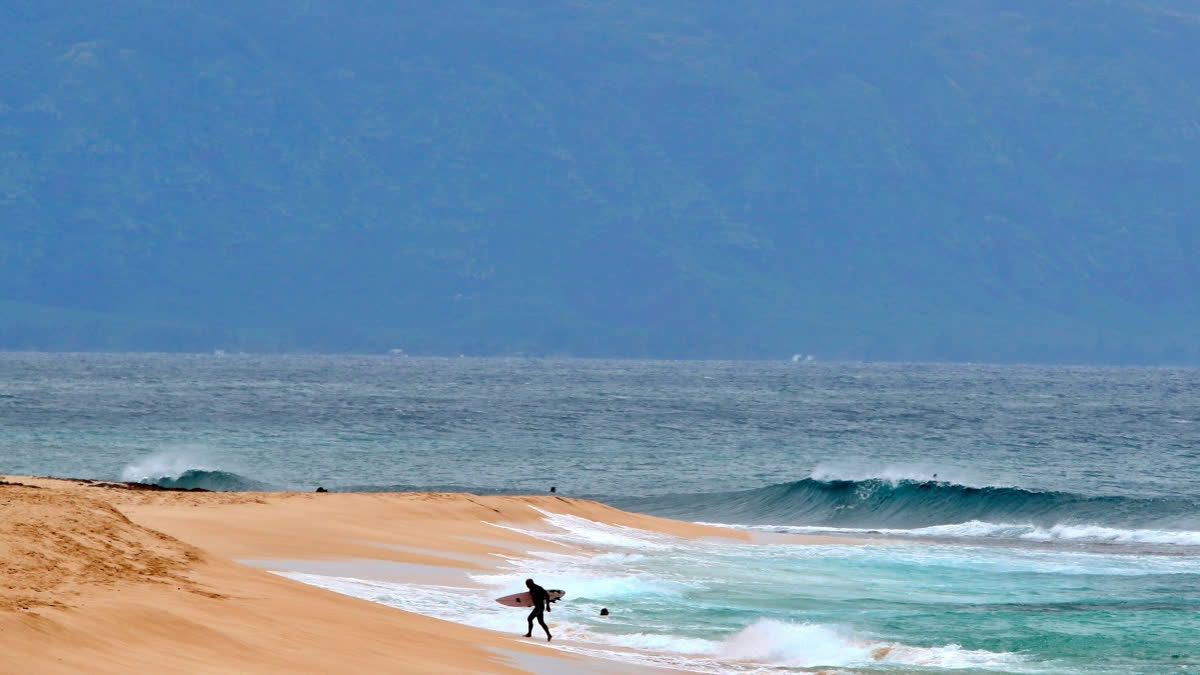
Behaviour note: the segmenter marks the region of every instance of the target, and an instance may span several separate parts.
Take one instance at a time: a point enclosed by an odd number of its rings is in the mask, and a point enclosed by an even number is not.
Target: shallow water
[[[586,651],[638,646],[651,650],[635,658],[714,672],[772,667],[900,671],[954,669],[1006,672],[1161,672],[1200,666],[1195,616],[1200,608],[1200,371],[1185,369],[1071,368],[791,363],[704,363],[330,357],[0,354],[0,473],[126,479],[214,489],[463,489],[479,492],[546,492],[597,497],[623,508],[764,531],[831,533],[868,539],[869,546],[718,545],[674,540],[577,521],[562,521],[562,534],[594,548],[595,554],[513,561],[511,570],[451,592],[414,585],[358,587],[338,574],[307,579],[428,613],[509,630],[515,617],[490,599],[517,590],[528,572],[570,594],[553,615],[564,631],[564,648]]]
[[[855,672],[922,672],[949,669],[1007,672],[1153,673],[1198,666],[1195,617],[1200,608],[1200,558],[1178,556],[1141,556],[918,543],[869,545],[760,544],[686,540],[595,523],[574,517],[548,516],[556,531],[522,530],[544,540],[575,544],[593,552],[576,554],[548,553],[509,558],[499,572],[472,575],[470,584],[391,583],[329,573],[288,574],[298,580],[408,610],[509,633],[524,630],[524,612],[496,605],[491,599],[520,588],[526,575],[569,592],[548,617],[560,647],[607,658],[707,672],[755,672],[768,669],[846,668]]]

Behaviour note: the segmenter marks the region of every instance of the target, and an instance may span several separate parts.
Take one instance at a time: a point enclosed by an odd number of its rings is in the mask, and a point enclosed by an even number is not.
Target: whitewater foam
[[[588,552],[536,551],[523,556],[498,556],[504,563],[499,570],[467,575],[468,587],[454,588],[286,573],[290,578],[406,610],[489,629],[509,632],[524,619],[490,600],[520,587],[529,574],[568,590],[568,600],[557,606],[553,619],[557,648],[626,662],[681,668],[697,672],[750,672],[781,667],[848,667],[883,664],[953,668],[1013,665],[1021,660],[1010,654],[965,649],[955,644],[927,647],[880,640],[843,625],[748,617],[745,624],[728,626],[730,633],[710,637],[677,633],[680,619],[692,623],[707,612],[729,613],[718,606],[697,605],[692,593],[707,597],[716,590],[715,603],[739,581],[733,577],[759,556],[778,556],[786,550],[818,556],[830,547],[783,547],[690,541],[633,528],[605,524],[578,517],[544,512],[546,529],[498,526],[544,540],[581,546]],[[600,606],[620,607],[604,623],[594,620]],[[642,565],[655,564],[653,573]]]
[[[496,527],[559,543],[571,544],[593,548],[612,548],[633,549],[639,551],[665,551],[673,547],[669,536],[629,527],[601,523],[576,516],[555,513],[532,507],[544,515],[544,523],[554,529],[550,531],[530,529],[496,523]]]
[[[1172,546],[1200,546],[1200,532],[1145,529],[1126,529],[1084,524],[1056,524],[1047,528],[1033,524],[993,523],[982,521],[970,521],[965,523],[914,529],[909,532],[916,536],[1010,538],[1041,542],[1068,542],[1122,544],[1152,544]]]
[[[611,633],[578,621],[579,612],[571,612],[565,621],[551,616],[558,641],[550,646],[570,651],[631,663],[677,667],[696,672],[757,672],[759,667],[847,667],[883,664],[951,668],[968,668],[1010,666],[1021,661],[1018,655],[966,649],[954,644],[937,647],[922,647],[876,640],[845,627],[761,619],[722,640],[649,632]],[[290,572],[275,572],[293,580],[416,613],[501,632],[512,632],[524,618],[491,602],[490,592],[475,588],[401,583]],[[504,576],[478,575],[473,578],[496,583]]]
[[[594,649],[599,645],[654,652],[680,657],[667,662],[672,666],[698,672],[755,672],[764,665],[768,668],[861,667],[876,665],[920,666],[958,669],[963,668],[1010,667],[1024,662],[1020,655],[980,650],[967,650],[953,644],[936,647],[921,647],[877,640],[860,634],[845,626],[789,622],[770,619],[760,619],[723,640],[712,640],[651,633],[610,634],[574,627],[572,638],[590,643],[592,654],[628,661],[628,653]]]
[[[1039,541],[1082,541],[1086,542],[1152,544],[1190,546],[1200,546],[1200,532],[1141,529],[1128,530],[1092,525],[1055,525],[1049,528],[1034,527],[1030,531],[1020,535],[1024,539]]]
[[[974,520],[961,523],[908,529],[890,528],[845,528],[820,526],[768,525],[746,525],[705,522],[699,524],[723,528],[780,533],[807,534],[833,534],[859,537],[873,535],[882,535],[907,538],[1011,539],[1035,542],[1064,542],[1088,544],[1127,544],[1200,547],[1200,532],[1194,531],[1144,529],[1124,529],[1093,525],[1058,524],[1048,527],[1031,524],[999,523]]]
[[[723,642],[717,652],[724,659],[758,662],[776,666],[806,668],[824,666],[844,667],[868,665],[874,663],[949,668],[972,668],[1006,666],[1019,662],[1021,658],[1014,654],[965,649],[954,644],[937,647],[920,647],[876,640],[855,633],[845,627],[808,623],[797,623],[761,619]]]
[[[635,597],[641,599],[678,597],[686,590],[686,584],[668,579],[637,573],[621,573],[621,566],[608,563],[599,568],[589,567],[585,558],[578,557],[569,561],[565,556],[556,559],[542,555],[532,556],[542,561],[552,561],[556,563],[551,567],[540,565],[544,569],[552,570],[555,587],[569,588],[572,600],[589,600],[602,598],[608,601],[620,601]],[[505,589],[521,589],[528,574],[519,570],[531,568],[532,560],[511,558],[507,560],[509,566],[519,571],[507,571],[471,574],[470,578],[473,582],[493,588],[501,595]]]

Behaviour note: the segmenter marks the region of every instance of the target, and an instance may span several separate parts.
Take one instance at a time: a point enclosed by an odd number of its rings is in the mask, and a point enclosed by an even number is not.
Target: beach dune
[[[604,667],[517,637],[437,620],[301,584],[239,561],[275,559],[322,560],[379,560],[454,568],[487,568],[489,554],[554,546],[493,524],[518,524],[535,528],[546,511],[689,537],[742,536],[729,531],[624,512],[595,502],[554,496],[484,496],[430,493],[216,493],[150,490],[131,484],[11,476],[0,483],[0,667],[3,672],[364,672],[601,672]]]

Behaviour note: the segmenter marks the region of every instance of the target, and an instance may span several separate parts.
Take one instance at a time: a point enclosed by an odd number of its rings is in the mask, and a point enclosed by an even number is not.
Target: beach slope
[[[489,555],[549,545],[494,524],[536,526],[546,511],[689,537],[740,535],[701,526],[623,512],[595,502],[551,496],[532,497],[421,493],[213,493],[149,490],[123,483],[10,477],[0,484],[0,672],[126,672],[149,669],[159,672],[527,672],[531,670],[587,671],[601,667],[517,637],[437,620],[304,585],[237,561],[253,559],[378,560],[453,568],[488,566]]]

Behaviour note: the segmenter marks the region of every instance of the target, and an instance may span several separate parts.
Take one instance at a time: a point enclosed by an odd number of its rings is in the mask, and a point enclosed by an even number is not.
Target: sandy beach
[[[555,545],[496,525],[538,526],[544,511],[686,537],[746,537],[743,533],[624,512],[595,502],[556,496],[483,496],[435,493],[218,493],[136,489],[131,484],[9,476],[0,485],[0,668],[4,672],[335,672],[629,672],[629,666],[575,656],[517,636],[523,617],[515,616],[512,635],[460,625],[345,596],[287,579],[245,561],[264,560],[388,562],[424,569],[486,569],[494,553],[512,553]]]

